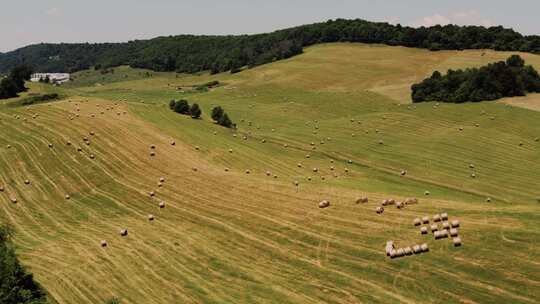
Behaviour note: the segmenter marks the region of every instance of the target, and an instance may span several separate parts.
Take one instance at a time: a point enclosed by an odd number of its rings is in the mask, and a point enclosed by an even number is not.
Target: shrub
[[[175,103],[174,107],[174,111],[181,114],[189,114],[190,107],[187,101],[182,99],[176,102]]]
[[[190,110],[190,114],[192,118],[197,119],[201,117],[202,112],[198,104],[196,103],[195,103],[191,106]]]
[[[170,101],[169,104],[169,108],[172,110],[174,110],[176,101],[174,99]]]
[[[234,125],[226,113],[224,113],[222,117],[219,119],[218,124],[225,127],[230,128]]]
[[[214,121],[219,122],[224,113],[224,110],[219,106],[215,106],[212,111],[211,116]]]

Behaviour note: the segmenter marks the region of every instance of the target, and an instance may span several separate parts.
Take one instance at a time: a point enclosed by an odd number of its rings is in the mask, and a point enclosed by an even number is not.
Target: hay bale
[[[429,191],[425,191],[424,194],[425,196],[429,196],[430,194],[430,192]]]
[[[404,254],[407,255],[412,255],[413,253],[413,252],[412,248],[408,246],[408,247],[403,248]]]
[[[399,248],[398,250],[397,248],[396,257],[403,257],[405,254],[405,252],[403,248]]]
[[[107,244],[106,240],[101,240],[100,243],[101,247],[106,247],[107,245]]]
[[[401,176],[405,176],[407,173],[407,171],[405,170],[401,170],[400,174]]]
[[[458,235],[458,229],[454,228],[452,228],[449,230],[450,236],[455,237]]]
[[[195,146],[195,150],[198,150],[196,151],[200,150],[200,147],[199,146]]]
[[[486,202],[489,202],[487,203],[491,202],[491,198],[489,196],[487,199],[486,197]]]
[[[77,150],[78,152],[82,152],[82,148],[81,147],[77,147]]]
[[[460,237],[454,237],[452,241],[454,246],[457,247],[461,246],[462,245],[462,241]]]
[[[158,187],[162,187],[163,185],[163,183],[162,182],[158,182],[157,185]]]
[[[27,179],[25,179],[24,182],[24,184],[29,185],[30,183],[31,182]]]
[[[120,229],[120,235],[123,236],[127,236],[128,234],[128,230],[124,228],[125,229]]]
[[[51,144],[50,142],[48,145],[49,148],[52,148],[53,146],[52,142]]]
[[[390,201],[388,199],[384,199],[381,204],[382,206],[386,206],[390,204],[388,202]]]
[[[163,201],[159,202],[159,208],[165,208],[165,203],[166,202]]]
[[[16,198],[12,197],[11,199],[10,197],[10,201],[15,204],[18,202]]]
[[[445,229],[450,229],[450,223],[446,221],[445,220],[442,224],[442,228]]]
[[[423,218],[422,216],[422,223],[424,224],[428,224],[429,222],[429,217],[428,216],[424,216]]]
[[[397,208],[400,209],[404,208],[404,206],[405,206],[403,202],[397,202],[396,205]]]
[[[70,195],[68,194],[66,194],[65,197],[66,200],[69,200],[70,199]]]
[[[306,158],[308,158],[309,160],[310,156],[309,153],[308,155],[307,153]]]
[[[330,206],[330,202],[327,200],[322,200],[318,205],[320,209],[326,208]]]
[[[250,174],[251,172],[248,168],[245,172],[246,174]]]
[[[419,218],[415,218],[413,221],[413,225],[416,226],[420,226],[421,224],[421,219]]]
[[[348,163],[351,164],[352,164],[352,160],[348,160]]]
[[[150,149],[156,149],[156,146],[154,145],[150,145]]]
[[[307,177],[307,180],[310,181],[313,179],[311,177]]]
[[[155,220],[154,219],[154,215],[150,214],[148,216],[148,220],[151,221]]]
[[[378,208],[377,206],[375,210],[377,214],[382,214],[384,212],[384,208],[380,206]]]
[[[412,250],[414,254],[418,254],[422,252],[422,250],[420,246],[421,245],[414,245],[412,248]]]
[[[89,159],[93,159],[96,157],[92,154],[91,153],[89,157],[91,158]]]
[[[428,227],[424,226],[420,229],[421,234],[427,234],[428,232]]]
[[[364,203],[368,203],[368,197],[364,196],[362,197],[361,197],[356,200],[356,204]]]
[[[429,227],[431,228],[431,232],[435,232],[438,231],[438,227],[437,224],[433,224]]]
[[[350,171],[348,170],[350,169],[346,168],[344,169],[345,173],[348,173]]]
[[[318,168],[313,168],[313,172],[316,172],[314,173],[318,172]]]
[[[192,170],[192,171],[197,172],[198,170],[198,168],[197,167],[193,167]]]
[[[225,167],[227,168],[224,168],[225,173],[226,172],[229,172],[229,168]]]
[[[295,186],[299,186],[299,182],[298,181],[294,181],[293,183]]]
[[[391,256],[391,254],[394,249],[394,242],[390,240],[391,241],[387,241],[386,245],[385,250],[387,256]]]
[[[441,217],[440,214],[437,214],[433,215],[433,220],[434,222],[438,222],[441,221]]]
[[[404,202],[407,205],[416,204],[418,203],[418,199],[416,198],[406,198]]]
[[[164,177],[160,177],[159,181],[163,183],[164,181],[165,183],[165,178]]]
[[[301,163],[298,163],[297,166],[298,168],[302,168],[303,167]]]
[[[169,143],[173,146],[176,144],[174,140]]]
[[[455,220],[451,221],[451,226],[452,228],[456,228],[460,227],[460,223],[459,220]]]
[[[335,169],[334,166],[331,166],[330,169],[332,171],[336,170]]]
[[[4,186],[1,186],[0,184],[0,192],[4,192],[5,190]]]
[[[68,142],[67,140],[66,145],[71,146],[72,143],[69,141]]]
[[[471,176],[471,178],[476,178],[476,174],[474,173],[472,173]]]
[[[11,145],[9,143],[7,146],[7,149],[10,149],[11,147]]]
[[[155,152],[151,151],[153,152],[150,152],[150,156],[153,157],[155,156]]]
[[[440,239],[449,237],[448,236],[448,230],[444,229],[440,231],[437,231],[434,233],[435,239]]]
[[[448,220],[448,213],[444,212],[446,213],[441,213],[440,216],[441,220],[446,221]]]
[[[150,191],[149,194],[150,197],[154,197],[155,196],[155,192],[154,191]]]
[[[276,175],[274,175],[273,178],[276,179],[279,177]]]
[[[388,201],[388,205],[393,205],[397,202],[393,199],[389,199]]]
[[[428,243],[424,243],[421,245],[420,246],[422,252],[428,252],[429,250],[429,248],[427,244]]]

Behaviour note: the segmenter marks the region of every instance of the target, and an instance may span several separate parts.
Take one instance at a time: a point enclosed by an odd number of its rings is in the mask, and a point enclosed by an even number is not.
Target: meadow
[[[478,50],[433,52],[411,48],[339,43],[308,47],[303,55],[236,73],[188,75],[150,72],[123,67],[107,74],[86,70],[75,75],[75,81],[62,87],[31,83],[31,93],[59,93],[62,100],[23,107],[10,106],[16,99],[0,103],[0,184],[6,187],[0,194],[0,219],[15,226],[18,256],[57,303],[102,303],[115,296],[123,303],[441,303],[538,303],[540,283],[540,141],[539,95],[468,104],[410,103],[410,85],[438,70],[472,67],[507,58],[511,53]],[[454,247],[449,239],[435,241],[431,235],[421,235],[412,219],[442,212],[461,222],[462,247]],[[383,251],[388,239],[401,246],[426,243],[431,247],[428,253],[395,259],[388,258]],[[198,121],[171,111],[167,105],[172,98],[198,103],[204,112]],[[213,124],[209,114],[214,106],[221,105],[238,126],[235,131]],[[417,196],[419,203],[400,210],[391,205],[379,216],[374,210],[384,198],[403,199]],[[223,85],[202,94],[178,89],[217,80]],[[527,62],[540,69],[540,55],[520,54]],[[331,207],[319,210],[318,203],[327,198]],[[354,203],[361,195],[370,198],[367,204]],[[121,228],[129,229],[126,237],[119,234]]]

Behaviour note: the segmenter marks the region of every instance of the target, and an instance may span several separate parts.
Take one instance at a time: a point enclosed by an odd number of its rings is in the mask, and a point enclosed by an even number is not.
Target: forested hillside
[[[255,66],[290,57],[302,53],[303,47],[326,42],[350,42],[379,43],[437,50],[486,49],[540,53],[540,36],[524,36],[511,29],[506,29],[500,26],[487,28],[478,26],[458,26],[454,25],[414,28],[384,23],[376,23],[358,19],[354,20],[338,19],[276,31],[272,33],[252,35],[226,36],[198,36],[188,35],[161,37],[149,40],[137,40],[124,43],[106,43],[92,44],[88,43],[68,44],[39,44],[26,47],[0,55],[0,73],[5,72],[22,63],[27,63],[40,72],[71,72],[86,69],[92,66],[107,67],[126,65],[158,71],[174,71],[192,73],[205,70],[214,72],[235,71],[247,66]]]

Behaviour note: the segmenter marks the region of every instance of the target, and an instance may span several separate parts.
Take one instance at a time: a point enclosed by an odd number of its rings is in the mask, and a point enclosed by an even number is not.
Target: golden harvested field
[[[228,74],[191,76],[155,72],[151,78],[132,77],[137,71],[122,66],[114,73],[130,75],[124,82],[87,73],[65,87],[56,88],[38,84],[31,85],[31,92],[54,91],[67,96],[62,101],[16,108],[9,99],[0,105],[0,186],[0,219],[15,226],[17,254],[57,303],[103,303],[114,296],[126,303],[539,303],[540,282],[540,141],[540,112],[504,104],[529,104],[536,96],[507,101],[470,104],[409,104],[409,85],[440,69],[476,66],[508,57],[508,53],[473,51],[432,53],[424,50],[356,44],[329,44],[308,48],[303,55],[232,75]],[[436,241],[431,233],[422,236],[413,219],[445,213],[460,223],[461,247],[453,247],[451,237]],[[185,98],[200,105],[204,114],[200,121],[169,111],[168,104],[171,98]],[[384,254],[387,239],[402,247],[428,243],[429,252],[393,259]],[[211,123],[210,112],[219,103],[238,125],[236,132]],[[202,83],[217,79],[224,85],[203,93],[180,93],[177,87]],[[374,212],[384,199],[402,200],[415,196],[420,202],[401,209],[387,205],[382,215]],[[526,55],[525,60],[539,68],[540,56]],[[330,207],[321,210],[318,205],[322,199],[330,200]],[[370,198],[368,203],[355,203],[361,195]],[[120,236],[120,229],[128,229],[127,236]]]

